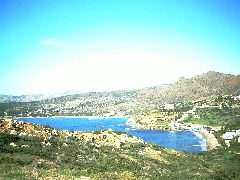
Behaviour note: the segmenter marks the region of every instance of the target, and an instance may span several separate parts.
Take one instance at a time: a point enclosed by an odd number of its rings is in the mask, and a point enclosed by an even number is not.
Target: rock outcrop
[[[77,139],[78,141],[91,142],[95,143],[97,145],[104,145],[113,146],[119,148],[124,145],[130,143],[143,143],[143,140],[140,139],[134,136],[131,136],[127,134],[118,134],[114,132],[111,130],[95,132],[87,132],[73,131],[69,131],[63,130],[65,131],[58,130],[43,126],[37,125],[32,124],[20,121],[14,121],[10,119],[5,119],[1,121],[0,126],[0,132],[7,132],[12,134],[16,134],[20,136],[24,135],[31,136],[36,136],[45,139],[45,140],[50,139],[54,137],[73,138]]]

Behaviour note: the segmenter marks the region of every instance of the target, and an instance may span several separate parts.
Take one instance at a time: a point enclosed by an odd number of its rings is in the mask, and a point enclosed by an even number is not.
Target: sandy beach
[[[205,137],[207,145],[207,150],[211,150],[216,148],[217,147],[221,145],[218,143],[218,141],[214,135],[206,130],[206,129],[203,128],[201,131],[198,132],[203,136],[204,139]]]
[[[195,124],[196,125],[199,127],[201,127],[201,131],[194,131],[195,134],[198,134],[203,137],[206,141],[207,146],[207,150],[211,150],[216,148],[217,147],[221,145],[218,142],[218,141],[214,135],[206,130],[206,129],[203,128],[203,125],[199,125]],[[134,118],[129,118],[129,121],[128,119],[127,124],[137,129],[149,129],[151,128],[147,128],[138,123],[135,122]],[[187,127],[186,125],[183,129],[191,131],[192,129],[192,127]]]

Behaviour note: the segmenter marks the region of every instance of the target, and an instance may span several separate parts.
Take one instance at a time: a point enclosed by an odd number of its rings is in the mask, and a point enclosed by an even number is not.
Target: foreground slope
[[[33,125],[26,123],[11,122],[1,121],[0,144],[0,178],[5,179],[99,179],[236,179],[240,177],[240,169],[239,144],[233,145],[226,149],[217,149],[213,151],[197,154],[193,154],[181,153],[154,145],[140,142],[126,141],[118,147],[112,144],[107,144],[93,140],[79,139],[74,136],[70,136],[67,132],[59,131],[46,127]],[[122,135],[120,134],[113,137],[117,139]],[[91,133],[100,135],[102,132]],[[114,132],[109,132],[110,136]]]

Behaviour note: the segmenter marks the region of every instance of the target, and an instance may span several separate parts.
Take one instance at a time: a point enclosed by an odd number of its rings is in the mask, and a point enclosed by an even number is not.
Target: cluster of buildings
[[[224,139],[227,144],[229,144],[232,139],[236,137],[239,143],[240,141],[240,129],[237,129],[239,130],[226,132],[222,135],[223,140]]]

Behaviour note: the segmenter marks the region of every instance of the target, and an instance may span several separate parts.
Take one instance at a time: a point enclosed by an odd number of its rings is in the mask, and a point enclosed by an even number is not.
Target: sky
[[[235,0],[152,0],[35,0],[0,0],[0,94],[20,95],[25,94],[54,93],[72,90],[78,90],[82,92],[95,91],[104,91],[126,89],[134,89],[175,82],[181,77],[189,78],[210,71],[216,71],[236,75],[240,74],[240,1]]]

